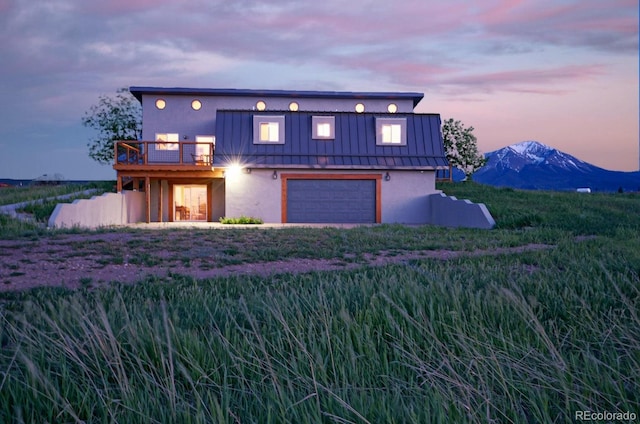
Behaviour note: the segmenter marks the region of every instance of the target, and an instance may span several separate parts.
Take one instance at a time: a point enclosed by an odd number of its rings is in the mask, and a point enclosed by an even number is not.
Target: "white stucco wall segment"
[[[225,179],[225,216],[234,218],[242,216],[248,216],[261,219],[266,223],[280,223],[282,215],[281,202],[281,182],[279,176],[281,170],[275,170],[279,178],[273,179],[274,169],[252,169],[250,173],[245,170],[241,170],[235,173],[226,172]]]
[[[76,200],[72,203],[61,203],[57,205],[48,222],[48,226],[52,228],[70,228],[74,227],[87,228],[96,228],[104,226],[119,225],[144,221],[145,210],[145,196],[144,192],[124,191],[120,193],[106,193],[101,196],[95,196],[90,199],[84,199]]]
[[[432,194],[437,192],[435,188],[435,171],[388,171],[389,179],[384,178],[388,172],[383,172],[382,187],[382,223],[425,224],[429,223],[428,206],[428,195]]]
[[[433,194],[428,197],[429,209],[429,224],[451,227],[462,227],[469,228],[490,229],[495,226],[495,221],[484,204],[477,204],[467,200],[459,200],[453,196],[448,196],[442,193]]]

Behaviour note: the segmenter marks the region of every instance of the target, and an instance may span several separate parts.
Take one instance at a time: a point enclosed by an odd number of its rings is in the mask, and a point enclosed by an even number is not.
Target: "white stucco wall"
[[[225,199],[226,217],[233,217],[248,216],[261,219],[266,223],[277,223],[281,222],[281,198],[282,182],[278,176],[278,179],[273,179],[273,170],[268,170],[252,169],[248,175],[245,171],[240,171],[234,174],[227,173],[225,177]]]
[[[431,171],[389,171],[390,181],[385,180],[386,171],[379,171],[365,170],[361,171],[343,170],[330,171],[277,169],[278,179],[273,180],[273,169],[267,170],[253,169],[249,175],[243,171],[235,175],[227,175],[226,179],[225,200],[227,217],[250,216],[263,219],[267,223],[280,223],[282,218],[282,181],[279,176],[283,173],[326,174],[380,174],[382,178],[381,185],[381,218],[383,223],[425,224],[429,222],[428,195],[440,192],[435,189],[435,173]]]
[[[428,195],[440,192],[435,189],[435,171],[389,171],[389,182],[384,179],[385,172],[383,173],[382,186],[382,223],[425,224],[429,222],[428,207]]]
[[[61,203],[57,205],[48,222],[48,227],[63,228],[79,227],[84,228],[95,228],[103,226],[118,225],[143,221],[145,213],[145,196],[144,192],[124,191],[120,193],[108,193],[89,199],[76,200],[72,203]]]

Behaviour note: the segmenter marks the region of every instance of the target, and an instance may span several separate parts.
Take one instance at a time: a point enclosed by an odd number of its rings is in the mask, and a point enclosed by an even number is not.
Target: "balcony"
[[[114,169],[118,171],[136,171],[149,170],[180,171],[184,170],[195,171],[213,171],[214,143],[190,142],[140,141],[119,141],[114,144],[115,161]]]

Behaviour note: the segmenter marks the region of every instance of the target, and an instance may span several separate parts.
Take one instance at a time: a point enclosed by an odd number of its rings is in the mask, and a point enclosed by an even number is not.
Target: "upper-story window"
[[[253,122],[254,144],[284,144],[285,135],[284,128],[285,120],[284,116],[266,116],[254,115]]]
[[[406,145],[406,118],[376,118],[376,141],[377,145],[392,145],[401,146]]]
[[[312,116],[312,139],[321,139],[328,140],[335,139],[335,116]]]
[[[175,133],[157,133],[155,139],[157,143],[155,145],[155,150],[179,150],[179,134]]]

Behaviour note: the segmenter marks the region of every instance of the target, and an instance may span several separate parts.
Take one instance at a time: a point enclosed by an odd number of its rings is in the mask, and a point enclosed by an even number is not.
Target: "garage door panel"
[[[376,181],[372,179],[359,180],[355,179],[344,180],[334,179],[288,179],[287,184],[287,222],[297,223],[376,223]]]

